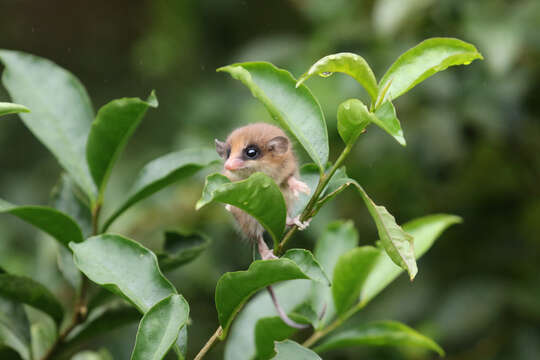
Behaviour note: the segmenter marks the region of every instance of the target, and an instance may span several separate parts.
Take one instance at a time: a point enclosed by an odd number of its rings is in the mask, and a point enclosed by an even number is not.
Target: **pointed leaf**
[[[232,182],[226,177],[220,174],[212,174],[207,177],[205,185],[201,199],[197,203],[196,208],[199,209],[212,202],[220,202],[232,205],[239,208],[252,216],[266,229],[273,239],[275,243],[279,241],[285,227],[286,213],[286,204],[280,189],[270,177],[263,173],[255,173],[247,179],[242,181]]]
[[[180,231],[165,231],[165,242],[163,252],[157,254],[160,269],[165,272],[175,269],[190,262],[200,255],[210,244],[210,239],[205,235],[198,233],[188,233]]]
[[[100,196],[103,196],[108,179],[115,162],[122,152],[127,142],[137,127],[147,111],[148,107],[157,107],[158,103],[153,90],[147,102],[137,98],[124,98],[111,101],[100,109],[91,127],[86,147],[86,156],[92,177],[98,189]]]
[[[332,292],[335,309],[340,316],[346,312],[358,302],[360,292],[368,276],[381,253],[378,249],[368,246],[363,246],[351,250],[341,256],[338,261],[334,269]]]
[[[188,304],[182,296],[174,294],[162,300],[156,304],[145,314],[140,323],[135,344],[131,358],[133,360],[162,360],[168,351],[175,342],[179,334],[180,329],[185,326],[188,319],[189,312],[189,308]]]
[[[344,73],[352,77],[364,87],[372,99],[372,101],[375,101],[378,93],[378,85],[374,74],[370,67],[364,58],[356,54],[350,53],[338,53],[324,57],[311,66],[307,72],[301,76],[297,83],[298,86],[315,74],[325,77],[329,76],[336,72]]]
[[[290,340],[286,340],[281,342],[275,342],[275,347],[276,355],[271,359],[276,360],[292,360],[290,359],[299,360],[322,360],[316,353],[309,349],[304,347],[297,343]]]
[[[457,39],[451,38],[432,38],[424,41],[402,54],[391,66],[384,75],[379,84],[379,92],[377,104],[381,104],[385,100],[393,100],[408,91],[416,85],[437,72],[442,71],[451,66],[460,65],[467,65],[476,59],[484,59],[473,45]],[[386,88],[385,95],[382,91]]]
[[[64,312],[63,307],[53,294],[45,287],[41,284],[29,278],[8,274],[0,274],[0,295],[13,301],[26,304],[44,312],[51,316],[58,326],[60,324],[63,318]]]
[[[303,85],[296,87],[296,81],[289,72],[276,68],[273,64],[262,62],[249,62],[234,64],[220,68],[216,71],[228,72],[234,78],[240,81],[249,88],[253,96],[262,102],[273,119],[282,127],[289,131],[298,141],[322,171],[328,159],[328,135],[325,120],[320,105],[308,88]]]
[[[200,170],[218,161],[218,157],[214,149],[191,149],[183,150],[167,154],[152,161],[145,165],[137,177],[125,201],[110,217],[104,226],[105,231],[112,223],[116,219],[126,210],[134,204],[168,186],[176,182],[193,175]]]
[[[394,138],[401,146],[406,146],[406,142],[404,136],[400,123],[397,117],[395,108],[390,100],[386,100],[375,112],[375,115],[371,117],[372,121],[378,126],[384,130]]]
[[[404,224],[403,229],[414,237],[415,254],[418,259],[426,252],[445,229],[454,224],[460,223],[462,221],[460,217],[452,215],[440,214],[435,215],[430,215],[413,220]],[[364,304],[368,302],[381,291],[399,275],[403,270],[394,264],[394,263],[384,252],[377,261],[365,282],[360,294],[360,301]]]
[[[7,347],[12,349],[18,353],[23,360],[31,360],[31,350],[30,325],[25,311],[22,304],[20,304],[0,296],[0,348]]]
[[[67,247],[69,242],[83,242],[82,232],[76,222],[70,217],[55,209],[42,206],[16,206],[0,199],[0,213],[8,213],[18,217],[23,220],[33,225],[49,234],[57,240],[63,245]]]
[[[298,331],[298,329],[291,327],[284,323],[280,317],[268,317],[259,320],[255,327],[255,340],[257,351],[256,360],[266,360],[272,358],[275,354],[274,345],[274,341],[280,341],[285,340]],[[288,315],[292,320],[298,323],[308,324],[309,322],[305,318],[294,313]]]
[[[20,113],[27,113],[31,111],[26,107],[22,105],[4,102],[0,102],[0,116],[11,114]]]
[[[79,244],[69,243],[73,251],[75,264],[90,280],[122,296],[135,305],[141,313],[145,313],[155,304],[166,297],[177,292],[173,286],[162,274],[159,268],[155,254],[138,243],[118,235],[106,234],[92,237]]]
[[[444,356],[444,352],[442,348],[432,340],[413,329],[401,323],[393,321],[381,321],[358,325],[354,328],[334,335],[325,340],[322,344],[313,349],[318,353],[321,353],[330,350],[353,346],[412,346],[425,348],[437,352],[440,356]]]
[[[90,127],[94,114],[90,100],[83,85],[69,72],[48,60],[25,53],[5,50],[0,50],[0,60],[5,66],[2,78],[2,82],[9,93],[13,101],[24,104],[30,108],[33,112],[20,114],[21,119],[34,135],[51,151],[61,164],[90,198],[95,197],[96,190],[86,164],[85,147]]]
[[[221,338],[225,338],[228,330],[234,318],[248,299],[258,291],[274,283],[287,280],[300,279],[308,279],[327,283],[325,278],[319,275],[324,273],[309,251],[305,250],[301,252],[293,251],[289,250],[283,257],[275,260],[255,261],[251,264],[247,271],[230,272],[223,275],[219,280],[216,287],[215,301],[218,314],[219,321],[223,329],[223,333]],[[298,263],[285,257],[290,256]],[[312,279],[308,274],[316,274]]]
[[[354,143],[359,136],[371,122],[376,122],[374,116],[360,100],[356,99],[349,99],[339,105],[337,115],[337,124],[338,132],[346,145],[350,145]]]

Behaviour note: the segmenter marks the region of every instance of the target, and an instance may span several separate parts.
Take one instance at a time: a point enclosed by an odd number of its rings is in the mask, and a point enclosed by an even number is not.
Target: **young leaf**
[[[58,326],[60,325],[63,318],[64,312],[63,307],[53,294],[45,287],[41,284],[29,278],[8,274],[0,274],[0,295],[15,302],[26,304],[44,312],[51,316]]]
[[[373,72],[364,58],[356,54],[350,53],[339,53],[330,55],[324,57],[311,66],[307,72],[301,76],[296,85],[298,87],[306,80],[315,74],[325,77],[329,76],[336,72],[344,73],[352,77],[364,87],[372,99],[373,103],[376,100],[378,89],[377,81]]]
[[[73,243],[68,244],[73,251],[75,264],[89,279],[113,292],[122,296],[135,305],[141,313],[145,313],[155,304],[166,297],[177,292],[173,286],[162,274],[159,268],[155,254],[138,243],[118,235],[105,234],[92,237],[79,244]]]
[[[158,259],[160,269],[165,272],[175,269],[190,262],[200,255],[210,244],[210,239],[205,235],[198,233],[187,233],[179,231],[166,231],[165,236],[164,251],[156,254]]]
[[[399,119],[397,118],[396,111],[391,101],[387,100],[376,110],[374,116],[371,117],[372,121],[378,126],[384,130],[393,137],[401,146],[406,146],[406,143]]]
[[[408,91],[416,85],[437,72],[442,71],[451,66],[460,65],[467,65],[476,59],[484,59],[473,45],[457,39],[451,38],[432,38],[424,41],[402,54],[391,66],[384,75],[379,83],[379,91],[377,103],[380,104],[387,100],[393,100]],[[386,88],[385,94],[382,90]]]
[[[249,62],[234,64],[220,68],[216,71],[228,72],[234,78],[240,81],[249,88],[253,96],[259,100],[266,108],[274,121],[287,130],[297,139],[322,172],[328,159],[329,150],[326,123],[320,105],[308,88],[303,85],[296,87],[296,81],[289,72],[276,68],[273,64],[262,62]]]
[[[4,102],[0,102],[0,116],[11,114],[20,113],[27,113],[31,111],[26,107],[22,105]]]
[[[368,246],[363,246],[351,250],[341,256],[338,261],[334,269],[332,292],[335,309],[339,315],[342,315],[357,303],[361,289],[373,266],[381,253],[378,249]]]
[[[410,234],[414,237],[414,250],[417,260],[428,250],[443,231],[450,226],[462,222],[461,218],[453,215],[439,214],[422,217],[403,224],[403,230]],[[360,302],[367,303],[397,277],[403,270],[395,265],[391,259],[386,254],[382,254],[373,267],[365,282],[360,294]]]
[[[191,149],[183,150],[167,154],[152,161],[145,165],[137,177],[125,201],[110,217],[103,226],[104,231],[126,210],[134,204],[168,186],[176,182],[193,175],[200,170],[219,160],[215,150],[202,148],[203,149]]]
[[[123,150],[128,140],[138,126],[144,115],[149,107],[157,108],[158,103],[153,90],[146,102],[138,98],[124,98],[111,101],[99,110],[96,118],[92,124],[86,147],[86,156],[92,177],[98,189],[98,193],[102,198],[111,171],[116,160]]]
[[[304,347],[297,343],[290,340],[286,340],[281,342],[275,342],[275,349],[276,355],[271,359],[276,360],[289,360],[293,359],[298,360],[322,360],[316,353],[309,349]]]
[[[21,119],[34,135],[48,148],[77,183],[91,199],[95,197],[96,190],[86,164],[85,149],[87,137],[94,114],[90,100],[84,87],[77,78],[67,71],[48,60],[25,53],[0,49],[0,61],[6,66],[1,81],[14,101],[25,105],[32,109],[32,113],[20,113]]]
[[[322,282],[328,284],[324,276],[320,276],[324,273],[309,251],[305,250],[300,252],[288,252],[295,262],[287,258],[287,253],[281,258],[274,260],[259,260],[252,263],[247,271],[230,272],[223,275],[219,280],[216,287],[215,301],[218,314],[218,318],[223,330],[222,338],[225,338],[228,330],[234,318],[241,308],[250,297],[258,291],[274,283],[287,280],[300,279],[308,279]],[[314,274],[313,278],[308,274]]]
[[[266,317],[268,318],[263,318],[258,321],[255,327],[255,342],[257,351],[256,360],[264,360],[271,359],[275,354],[274,345],[274,341],[280,341],[285,340],[298,331],[298,329],[293,328],[284,323],[280,317]],[[309,324],[308,320],[297,314],[293,313],[288,316],[296,322],[300,323]]]
[[[30,325],[25,311],[22,304],[20,304],[0,296],[0,348],[6,347],[15,350],[23,360],[31,360],[31,350]]]
[[[339,105],[337,115],[337,124],[338,132],[346,145],[350,145],[354,143],[359,136],[371,122],[377,122],[374,116],[360,100],[356,99],[349,99]]]
[[[252,216],[266,229],[273,239],[275,244],[279,240],[285,227],[286,213],[287,210],[284,198],[279,188],[271,178],[265,174],[260,172],[252,175],[247,179],[242,181],[232,182],[225,176],[217,173],[207,176],[201,199],[196,203],[196,208],[199,209],[208,204],[214,202],[220,202],[232,205],[241,209]]]
[[[330,350],[353,346],[412,346],[425,348],[437,352],[440,356],[444,356],[444,351],[439,345],[429,338],[423,335],[411,328],[401,323],[393,321],[381,321],[358,325],[354,328],[334,335],[325,340],[322,344],[314,348],[317,353],[321,353]]]
[[[0,199],[0,213],[8,213],[18,217],[23,220],[33,225],[49,234],[57,240],[63,245],[67,247],[70,241],[77,243],[83,241],[83,235],[77,223],[70,217],[55,209],[42,206],[16,206]]]
[[[188,304],[182,296],[174,294],[162,300],[156,304],[145,314],[140,323],[137,334],[135,346],[130,360],[161,360],[175,342],[178,336],[180,329],[185,326],[188,319],[189,312],[189,308]]]
[[[334,275],[335,267],[341,255],[355,248],[358,244],[358,234],[351,221],[334,221],[328,225],[326,229],[316,243],[314,253],[329,278],[333,279]],[[311,303],[315,310],[319,314],[324,314],[319,323],[318,328],[328,323],[334,316],[336,311],[332,299],[332,289],[318,283],[312,283],[312,290]]]

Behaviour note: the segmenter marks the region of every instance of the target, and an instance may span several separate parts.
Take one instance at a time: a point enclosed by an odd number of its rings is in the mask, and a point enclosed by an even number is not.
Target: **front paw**
[[[309,186],[305,183],[299,180],[294,177],[290,177],[288,181],[288,184],[290,189],[295,197],[298,198],[300,192],[304,193],[308,196],[311,192]]]
[[[296,216],[293,218],[287,216],[287,218],[286,222],[288,226],[291,226],[296,225],[300,231],[305,230],[309,225],[311,221],[311,219],[309,219],[305,221],[300,221],[300,216]]]

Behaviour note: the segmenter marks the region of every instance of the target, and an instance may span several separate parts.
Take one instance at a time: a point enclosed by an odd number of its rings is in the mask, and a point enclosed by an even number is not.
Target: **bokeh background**
[[[426,214],[442,212],[461,215],[465,222],[448,230],[419,264],[419,273],[413,284],[402,276],[351,321],[397,319],[430,335],[446,349],[449,359],[540,359],[540,35],[540,3],[536,0],[511,1],[393,0],[357,1],[333,0],[214,1],[130,0],[80,2],[66,1],[0,0],[0,48],[26,51],[49,59],[73,72],[85,84],[96,109],[112,99],[127,96],[145,97],[156,88],[161,107],[149,112],[114,170],[105,211],[110,211],[125,194],[135,174],[148,161],[167,152],[195,146],[213,146],[213,138],[224,138],[234,127],[251,122],[270,120],[264,109],[240,83],[214,69],[236,61],[268,60],[298,77],[322,56],[343,51],[355,52],[366,58],[379,78],[399,54],[427,37],[443,36],[456,37],[475,44],[486,59],[467,66],[452,68],[433,77],[394,102],[409,145],[404,149],[379,129],[372,128],[362,137],[346,164],[350,175],[359,181],[379,204],[385,205],[401,223]],[[131,209],[113,228],[153,248],[159,247],[164,229],[179,227],[204,231],[214,239],[206,254],[169,276],[191,304],[190,353],[195,354],[217,326],[213,297],[215,284],[222,272],[245,269],[251,261],[251,248],[237,239],[230,216],[218,205],[196,212],[193,207],[201,192],[204,173],[156,195]],[[0,197],[19,204],[46,204],[61,171],[58,163],[15,116],[0,120]],[[29,226],[7,215],[0,217],[0,264],[10,272],[31,276],[43,282],[69,303],[74,293],[56,270],[55,243]],[[332,219],[353,219],[363,244],[373,244],[377,231],[366,210],[354,196],[342,196],[319,215],[308,231],[297,235],[293,245],[312,247],[321,231]],[[333,159],[342,146],[336,130],[336,105],[351,97],[368,98],[358,84],[342,74],[325,79],[310,79],[307,84],[323,106],[328,125]],[[324,359],[430,359],[434,355],[410,349],[356,349],[328,353]],[[119,359],[128,359],[136,328],[132,325],[90,345],[94,348],[106,347]],[[222,359],[222,343],[211,352],[207,359]],[[0,101],[10,100],[5,90],[0,87]]]

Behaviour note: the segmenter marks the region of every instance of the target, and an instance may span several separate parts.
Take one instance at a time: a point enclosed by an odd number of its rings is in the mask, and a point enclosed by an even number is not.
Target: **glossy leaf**
[[[136,242],[118,235],[106,234],[92,237],[81,243],[69,243],[73,251],[75,264],[89,279],[113,292],[122,296],[135,305],[141,313],[145,313],[155,304],[169,295],[177,293],[175,288],[162,274],[158,266],[156,256],[152,252]]]
[[[310,163],[302,166],[299,171],[301,181],[303,181],[310,189],[310,194],[300,193],[298,198],[293,204],[293,208],[289,215],[294,216],[301,214],[304,209],[307,205],[311,198],[318,184],[320,177],[320,173],[318,168],[316,164]]]
[[[0,102],[0,116],[11,114],[20,113],[27,113],[31,111],[26,107],[22,105],[4,102]]]
[[[207,176],[201,199],[196,203],[196,208],[199,209],[208,204],[214,202],[220,202],[232,205],[239,208],[252,216],[266,229],[273,239],[275,244],[279,240],[285,227],[286,215],[286,204],[280,189],[270,177],[263,173],[258,172],[252,175],[247,179],[242,181],[232,182],[226,177],[220,174],[214,174]]]
[[[158,105],[157,99],[153,91],[146,102],[138,98],[125,98],[114,100],[105,105],[99,110],[90,130],[86,147],[86,156],[91,174],[101,196],[103,196],[108,178],[116,160],[122,152],[127,142],[137,127],[147,111],[148,107],[156,108]]]
[[[314,254],[330,279],[334,278],[335,267],[340,256],[353,249],[358,245],[358,234],[352,221],[335,221],[330,223],[315,244]],[[320,320],[317,329],[328,323],[334,316],[336,312],[332,298],[332,289],[319,283],[312,283],[312,293],[310,301],[316,313],[321,314],[325,313]]]
[[[308,88],[303,85],[296,87],[296,81],[289,72],[276,68],[273,64],[262,62],[249,62],[234,64],[220,68],[216,71],[228,72],[234,78],[240,81],[249,88],[253,96],[259,100],[266,108],[274,121],[287,130],[294,136],[322,171],[328,159],[328,135],[325,120],[320,105]]]
[[[444,352],[442,348],[432,340],[413,329],[401,323],[393,321],[381,321],[358,325],[354,328],[331,336],[314,349],[318,354],[330,350],[353,346],[414,346],[429,349],[437,352],[440,356],[444,356]]]
[[[424,41],[402,54],[390,67],[379,82],[378,104],[382,104],[386,100],[393,100],[411,89],[419,83],[434,74],[444,70],[451,66],[460,65],[467,65],[476,59],[484,59],[473,45],[457,39],[451,38],[432,38]]]
[[[43,285],[29,278],[8,274],[0,274],[0,295],[13,301],[26,304],[44,312],[51,316],[58,326],[61,323],[64,313],[63,307],[53,294]]]
[[[435,215],[430,215],[413,220],[404,224],[403,230],[412,235],[415,239],[414,244],[416,257],[419,258],[429,249],[444,230],[450,226],[461,222],[461,218],[453,215],[439,214]],[[399,275],[403,270],[394,264],[387,254],[382,253],[365,281],[360,294],[360,301],[364,304],[368,302],[381,291]]]
[[[53,321],[43,318],[39,322],[32,324],[31,329],[31,345],[33,360],[42,359],[53,345],[57,338],[57,328]]]
[[[184,298],[180,295],[174,294],[162,300],[156,304],[146,312],[141,321],[138,329],[135,346],[131,358],[133,360],[160,360],[165,356],[178,337],[180,329],[185,326],[188,319],[189,311],[189,307]]]
[[[92,220],[91,211],[88,203],[86,203],[83,195],[77,185],[67,173],[62,173],[57,183],[51,192],[51,203],[54,208],[71,217],[80,227],[84,238],[91,236],[92,230]]]
[[[228,330],[234,318],[248,299],[258,291],[274,283],[287,280],[300,279],[309,279],[329,284],[324,273],[309,251],[301,249],[291,249],[281,258],[273,260],[262,260],[254,261],[246,271],[229,272],[223,275],[219,280],[216,287],[215,301],[218,314],[218,318],[223,330],[222,338],[225,338]],[[294,261],[288,258],[289,255]]]
[[[275,349],[276,355],[271,359],[276,360],[292,360],[290,359],[299,360],[322,360],[316,353],[309,349],[304,347],[297,343],[290,340],[286,340],[281,342],[275,342]]]
[[[355,248],[342,255],[339,259],[334,269],[332,291],[334,306],[340,316],[346,312],[358,302],[360,292],[368,276],[381,253],[378,249],[368,246],[364,246]]]
[[[301,76],[297,83],[298,86],[315,74],[319,75],[323,77],[327,77],[337,72],[349,75],[362,85],[367,91],[374,102],[377,98],[378,88],[377,82],[374,74],[370,67],[364,58],[356,54],[350,53],[339,53],[330,55],[324,57],[311,66],[307,72]]]
[[[105,231],[112,223],[116,219],[126,210],[133,205],[166,187],[176,182],[193,175],[200,170],[209,165],[219,160],[215,150],[202,148],[203,149],[190,149],[173,152],[158,158],[146,164],[136,178],[135,182],[123,204],[110,217],[104,226]]]
[[[6,66],[1,80],[14,102],[24,104],[32,109],[32,113],[20,113],[21,119],[34,135],[51,151],[61,164],[91,199],[95,196],[96,190],[90,175],[86,162],[85,150],[86,142],[94,114],[90,100],[84,87],[77,78],[67,71],[50,61],[36,56],[20,52],[5,50],[0,50],[0,61]]]
[[[339,105],[337,115],[337,124],[338,132],[345,144],[349,145],[353,144],[361,133],[364,132],[366,127],[372,122],[376,122],[375,117],[359,99],[349,99]]]
[[[30,327],[29,322],[22,304],[20,304],[0,296],[0,348],[5,347],[13,349],[24,360],[31,360],[31,348]]]
[[[81,230],[77,224],[72,218],[53,208],[41,206],[17,206],[0,199],[0,213],[8,213],[18,217],[23,220],[46,232],[57,240],[58,242],[67,247],[70,242],[83,242],[83,236]]]
[[[189,233],[178,231],[165,231],[165,240],[163,252],[156,254],[158,259],[160,269],[163,271],[168,271],[173,270],[192,261],[202,253],[210,245],[210,239],[204,235],[199,233]]]
[[[267,317],[259,320],[256,325],[254,334],[257,351],[256,360],[266,360],[272,358],[275,354],[274,345],[274,341],[281,341],[286,339],[293,335],[298,329],[293,328],[284,323],[280,317]],[[307,324],[308,322],[305,318],[294,313],[288,315],[294,322]]]
[[[375,112],[375,116],[372,117],[373,122],[378,126],[384,130],[393,137],[401,146],[406,146],[406,142],[404,136],[400,123],[397,117],[396,111],[391,101],[387,99]]]
[[[382,245],[389,256],[397,265],[407,270],[409,274],[410,279],[413,280],[417,272],[417,267],[415,259],[414,250],[413,237],[402,229],[395,221],[395,218],[387,211],[385,207],[376,205],[361,186],[353,179],[339,176],[329,184],[327,192],[323,198],[318,203],[322,204],[335,196],[349,186],[354,186],[364,201],[376,225]],[[342,175],[344,175],[344,169],[342,169]]]

